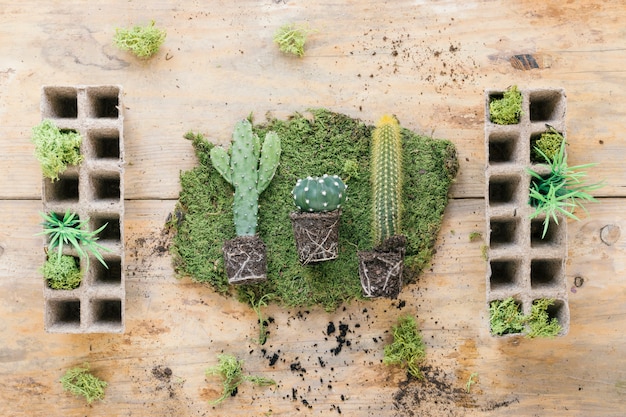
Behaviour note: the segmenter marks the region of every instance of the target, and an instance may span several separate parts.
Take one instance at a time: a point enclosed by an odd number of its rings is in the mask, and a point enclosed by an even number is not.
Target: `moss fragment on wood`
[[[237,359],[233,354],[220,354],[218,357],[218,364],[206,370],[206,376],[212,376],[216,375],[222,377],[222,395],[209,403],[215,405],[220,403],[229,397],[236,394],[240,384],[245,381],[249,381],[260,386],[276,385],[276,382],[272,379],[244,374],[242,368],[244,361]]]
[[[155,27],[155,21],[151,21],[150,25],[142,26],[135,26],[130,29],[117,28],[115,33],[114,40],[115,45],[122,50],[131,52],[139,58],[146,59],[156,54],[166,38],[166,31]]]
[[[281,52],[294,55],[298,57],[304,57],[304,49],[308,34],[312,32],[304,26],[293,23],[287,23],[279,28],[276,32],[273,39],[276,44],[278,45]]]
[[[69,392],[77,396],[83,396],[89,404],[96,400],[102,400],[105,394],[104,391],[108,384],[90,373],[88,364],[84,364],[83,366],[76,367],[68,370],[60,380],[64,390]]]
[[[419,379],[424,378],[419,366],[423,363],[426,356],[425,347],[414,317],[410,316],[403,316],[398,319],[397,325],[394,325],[392,330],[393,334],[393,342],[384,348],[384,354],[383,363],[387,365],[397,365],[408,369],[409,374]]]

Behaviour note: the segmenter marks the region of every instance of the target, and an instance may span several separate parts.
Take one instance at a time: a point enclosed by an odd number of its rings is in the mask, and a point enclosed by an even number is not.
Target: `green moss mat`
[[[261,196],[258,232],[267,245],[268,265],[268,279],[265,283],[232,288],[228,284],[224,268],[221,248],[224,241],[235,236],[232,220],[232,189],[212,167],[208,151],[214,146],[199,135],[191,135],[200,166],[181,174],[181,190],[177,217],[182,219],[173,225],[177,230],[172,246],[176,271],[179,275],[190,276],[194,281],[210,283],[219,293],[235,293],[249,302],[266,294],[273,294],[273,300],[287,306],[303,306],[319,304],[330,311],[343,302],[362,297],[358,273],[357,251],[371,249],[370,221],[369,144],[373,127],[343,115],[320,109],[312,111],[313,118],[295,114],[289,121],[273,120],[253,127],[262,139],[268,129],[277,132],[282,143],[281,161],[273,181]],[[426,138],[403,128],[404,154],[404,195],[403,230],[408,240],[405,264],[405,283],[414,282],[419,272],[428,265],[447,201],[448,188],[458,169],[455,147],[449,141]],[[319,176],[325,173],[340,175],[348,186],[348,200],[343,208],[340,232],[340,251],[338,259],[312,266],[302,267],[298,261],[289,213],[295,209],[290,193],[297,179],[310,175]]]

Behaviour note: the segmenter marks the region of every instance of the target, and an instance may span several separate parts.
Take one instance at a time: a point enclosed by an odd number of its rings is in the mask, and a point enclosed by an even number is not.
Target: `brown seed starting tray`
[[[549,317],[556,317],[562,327],[559,337],[568,333],[570,320],[565,277],[565,264],[567,256],[567,221],[561,218],[558,225],[551,223],[545,236],[542,240],[543,218],[529,219],[534,210],[529,203],[529,190],[531,177],[526,168],[530,168],[541,174],[550,172],[531,162],[531,148],[534,138],[547,131],[546,123],[565,136],[566,95],[563,89],[545,89],[521,90],[523,101],[519,123],[511,125],[499,125],[491,122],[489,114],[489,102],[503,96],[504,90],[485,90],[485,149],[487,160],[485,184],[487,257],[488,264],[486,285],[487,307],[494,301],[513,297],[521,307],[524,314],[529,314],[534,300],[547,298],[556,300],[548,311]]]
[[[85,261],[79,261],[84,276],[79,287],[71,291],[53,290],[44,283],[44,315],[45,331],[53,333],[120,333],[124,331],[125,292],[123,220],[124,216],[124,198],[123,165],[124,157],[123,120],[121,100],[122,90],[120,86],[110,85],[95,86],[46,86],[42,88],[41,113],[42,119],[51,119],[59,129],[76,131],[82,135],[81,153],[85,159],[79,167],[70,167],[54,182],[47,178],[43,179],[42,199],[44,212],[53,212],[62,216],[68,209],[78,214],[80,219],[89,219],[89,229],[94,230],[107,223],[106,228],[100,233],[98,242],[112,251],[101,252],[109,269],[91,256],[88,269]],[[64,248],[64,253],[78,258],[77,253],[69,248]]]

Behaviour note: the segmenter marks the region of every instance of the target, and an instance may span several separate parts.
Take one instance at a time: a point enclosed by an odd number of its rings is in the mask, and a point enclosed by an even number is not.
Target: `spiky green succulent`
[[[76,213],[72,212],[68,209],[62,217],[53,212],[49,213],[40,213],[44,221],[42,224],[45,230],[37,235],[45,235],[49,237],[48,251],[57,250],[57,257],[61,258],[63,254],[63,249],[65,245],[71,245],[81,258],[86,259],[88,266],[89,262],[89,257],[88,253],[90,253],[104,266],[108,268],[100,252],[101,250],[106,251],[110,251],[110,249],[97,243],[99,233],[106,227],[108,223],[93,231],[89,231],[87,228],[88,219],[81,220]]]
[[[566,141],[562,140],[560,145],[559,150],[553,158],[548,157],[545,153],[536,147],[535,151],[549,163],[550,173],[545,176],[531,169],[526,169],[532,177],[529,193],[529,204],[536,209],[530,216],[531,219],[545,215],[542,239],[546,234],[551,221],[558,225],[559,217],[566,217],[576,220],[580,219],[572,213],[577,207],[586,211],[583,203],[598,201],[589,193],[602,187],[604,183],[586,184],[582,181],[586,174],[582,169],[594,166],[596,164],[587,164],[569,167],[567,161],[567,155],[565,151]]]
[[[383,363],[387,365],[399,365],[406,368],[411,375],[419,379],[424,378],[420,368],[424,361],[426,356],[424,344],[416,322],[413,316],[407,315],[399,318],[397,324],[393,326],[393,342],[384,347],[384,354]]]
[[[104,390],[108,384],[90,373],[88,364],[84,364],[83,366],[76,367],[68,370],[60,380],[63,389],[77,396],[83,396],[88,403],[89,404],[96,400],[103,400],[105,395]]]
[[[346,191],[347,187],[341,179],[336,175],[329,176],[325,174],[321,177],[308,177],[304,179],[298,179],[292,191],[292,195],[294,199],[294,203],[299,210],[305,212],[324,212],[333,211],[340,208],[346,200]]]
[[[304,56],[304,49],[308,34],[312,32],[307,27],[293,23],[287,23],[279,28],[276,32],[273,39],[275,43],[279,46],[280,51],[300,57]]]
[[[396,118],[389,115],[382,116],[372,134],[371,169],[371,181],[373,197],[373,238],[375,245],[379,245],[386,239],[400,233],[401,229],[402,161],[402,146],[400,126]]]
[[[250,236],[256,233],[258,222],[258,197],[267,187],[273,178],[279,163],[281,151],[280,139],[275,132],[268,132],[262,144],[258,136],[252,132],[252,124],[247,120],[242,120],[236,124],[232,139],[232,144],[229,152],[220,147],[213,147],[210,152],[210,157],[213,165],[226,181],[233,186],[235,190],[233,206],[234,222],[237,236]]]
[[[117,47],[123,50],[131,52],[139,58],[146,59],[156,54],[166,38],[166,31],[155,27],[155,21],[151,21],[150,25],[142,26],[138,26],[128,29],[117,28],[115,33],[114,40]]]

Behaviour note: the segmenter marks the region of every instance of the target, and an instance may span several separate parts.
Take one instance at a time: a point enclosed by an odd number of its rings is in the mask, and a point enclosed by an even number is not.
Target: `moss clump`
[[[522,109],[522,97],[521,93],[515,85],[505,91],[502,99],[494,99],[489,103],[490,119],[494,124],[506,125],[515,124],[519,122]]]
[[[308,35],[311,31],[304,27],[293,23],[289,23],[280,27],[276,32],[273,39],[275,43],[279,46],[280,51],[300,57],[304,56],[304,48],[306,41]]]
[[[529,329],[527,336],[528,338],[543,337],[549,337],[547,338],[555,337],[563,329],[556,318],[550,318],[549,315],[548,310],[550,306],[554,305],[554,299],[538,299],[533,302],[530,315],[527,317],[527,321]]]
[[[140,58],[148,58],[156,54],[166,38],[166,31],[156,28],[153,20],[149,25],[143,26],[136,26],[130,29],[125,29],[117,28],[115,33],[114,40],[117,47],[125,51],[129,51]]]
[[[108,383],[96,377],[89,372],[89,364],[85,364],[81,367],[76,367],[68,370],[60,380],[64,390],[69,392],[77,396],[83,396],[89,404],[96,400],[102,400],[104,397],[104,388],[106,388]]]
[[[532,148],[531,156],[532,162],[539,163],[551,163],[559,153],[564,139],[562,135],[552,127],[550,126],[548,131],[541,134],[540,138],[531,143]]]
[[[53,181],[58,180],[58,176],[66,170],[69,165],[78,165],[83,161],[83,157],[80,153],[80,146],[82,141],[82,137],[79,133],[72,131],[61,131],[51,120],[47,119],[32,129],[32,135],[31,140],[35,146],[35,156],[41,164],[43,175]]]
[[[48,257],[41,269],[43,275],[47,282],[49,287],[56,290],[72,290],[78,287],[81,283],[82,275],[76,260],[74,257],[66,255],[59,257],[55,254]]]
[[[223,387],[222,395],[217,399],[210,402],[212,404],[219,404],[230,396],[234,396],[237,392],[238,386],[245,381],[249,381],[260,386],[274,385],[277,383],[274,380],[262,377],[248,375],[244,375],[242,370],[243,360],[238,360],[234,355],[228,354],[220,354],[218,357],[218,365],[217,365],[206,370],[206,375],[211,376],[218,375],[223,379],[222,383]]]
[[[409,374],[420,379],[424,377],[419,367],[423,362],[426,356],[425,347],[413,316],[403,316],[398,319],[398,324],[393,327],[393,343],[384,347],[384,354],[383,363],[387,365],[399,365],[408,369]]]
[[[357,251],[371,247],[370,224],[369,144],[373,127],[343,115],[320,109],[312,111],[313,119],[296,114],[287,121],[273,119],[264,124],[253,126],[260,138],[268,131],[275,131],[281,139],[282,152],[280,164],[273,180],[259,199],[259,233],[267,245],[268,280],[253,287],[257,301],[265,294],[274,294],[273,300],[287,306],[305,306],[318,304],[330,311],[343,302],[362,297],[358,273]],[[200,166],[181,174],[181,191],[177,212],[184,213],[183,219],[174,226],[177,231],[173,241],[174,264],[178,273],[212,285],[218,292],[227,294],[230,290],[224,268],[221,246],[224,241],[235,236],[232,215],[233,196],[228,185],[212,166],[209,155],[212,145],[200,135],[188,133],[185,138],[192,140]],[[402,129],[405,168],[403,190],[405,201],[402,221],[408,241],[405,263],[406,282],[410,284],[429,262],[447,201],[447,193],[458,167],[455,149],[451,142],[424,137]],[[299,264],[289,214],[294,208],[290,193],[297,179],[312,175],[348,171],[349,198],[343,208],[340,230],[339,257],[333,261],[304,267]],[[244,289],[237,287],[235,291],[243,295]]]
[[[499,335],[521,333],[528,328],[526,337],[530,338],[541,337],[554,337],[563,329],[556,318],[550,318],[548,310],[554,303],[554,299],[539,299],[534,301],[529,315],[523,315],[521,308],[513,298],[510,297],[504,300],[500,300],[492,301],[490,305],[490,321],[492,334]]]
[[[520,333],[525,329],[526,318],[521,310],[521,306],[511,297],[504,300],[495,300],[490,303],[490,325],[492,334],[497,335]]]

